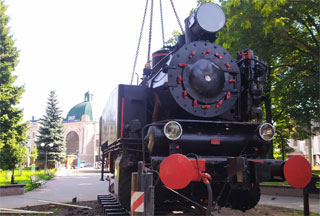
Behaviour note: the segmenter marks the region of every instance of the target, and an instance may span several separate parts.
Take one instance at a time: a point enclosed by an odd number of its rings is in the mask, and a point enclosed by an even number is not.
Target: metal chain
[[[145,20],[148,4],[148,1],[150,0],[146,0],[146,2],[143,18],[141,27],[140,34],[137,47],[135,58],[133,66],[133,68],[130,84],[131,86],[132,84],[135,72],[137,60],[139,53],[140,46],[141,42],[142,36]]]
[[[162,34],[163,48],[165,45],[165,39],[164,32],[163,17],[162,4],[162,0],[159,0],[160,4],[160,12],[161,24]]]
[[[178,15],[176,11],[172,0],[170,0],[172,7],[174,11],[174,13],[175,15],[181,30],[182,34],[185,34],[179,19]]]
[[[148,49],[147,63],[149,61],[150,61],[151,44],[152,34],[152,28],[153,12],[153,4],[154,0],[151,0],[150,17],[149,33]]]

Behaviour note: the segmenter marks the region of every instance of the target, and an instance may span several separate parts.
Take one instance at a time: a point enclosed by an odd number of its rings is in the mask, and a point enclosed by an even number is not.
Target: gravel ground
[[[60,206],[51,204],[45,205],[32,206],[21,208],[20,209],[30,210],[37,211],[50,211],[55,213],[52,215],[86,215],[90,216],[97,215],[103,215],[102,208],[100,204],[96,201],[85,201],[81,202],[74,203],[82,206],[87,206],[92,207],[92,210],[76,208],[72,207]],[[223,208],[218,212],[215,210],[212,215],[218,216],[237,215],[237,216],[248,215],[278,216],[299,215],[303,215],[304,212],[291,209],[276,207],[259,205],[254,208],[245,212]],[[3,215],[11,215],[9,214],[0,214]],[[177,215],[184,215],[182,214],[174,214]],[[318,214],[310,214],[313,215],[320,215]],[[35,215],[41,215],[40,213]],[[22,213],[18,215],[23,215]]]

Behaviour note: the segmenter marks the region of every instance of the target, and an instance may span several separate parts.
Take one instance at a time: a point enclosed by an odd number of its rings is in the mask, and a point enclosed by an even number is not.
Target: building
[[[288,144],[291,147],[296,151],[293,152],[288,154],[289,157],[296,155],[300,155],[303,156],[308,159],[309,157],[308,146],[305,141],[306,140],[296,140],[290,139]],[[312,167],[320,168],[320,134],[316,135],[318,136],[313,136],[312,139],[311,143],[312,147],[313,163]]]
[[[63,122],[64,128],[64,134],[66,141],[66,155],[75,155],[80,158],[81,161],[86,161],[89,165],[94,165],[97,161],[99,153],[99,123],[94,115],[93,116],[92,95],[88,91],[85,95],[84,101],[78,104],[71,108]]]
[[[35,143],[35,142],[37,138],[39,127],[40,125],[38,121],[40,120],[36,120],[35,117],[32,117],[32,120],[29,121],[29,127],[26,133],[28,138],[27,147],[30,154],[36,144]],[[28,167],[31,163],[30,157],[28,157],[27,164]]]
[[[85,161],[89,165],[94,166],[98,160],[99,150],[99,129],[98,114],[94,112],[92,101],[92,94],[86,91],[84,101],[72,107],[69,111],[66,117],[62,122],[64,127],[64,135],[66,143],[66,152],[67,158],[77,159],[73,165],[77,165],[77,161]],[[36,140],[38,131],[40,126],[39,121],[33,118],[29,123],[29,128],[27,132],[28,140],[28,144],[29,152],[31,152]],[[28,165],[31,163],[28,161]]]

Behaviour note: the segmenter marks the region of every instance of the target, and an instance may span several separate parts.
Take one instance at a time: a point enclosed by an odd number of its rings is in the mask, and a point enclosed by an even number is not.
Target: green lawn
[[[259,184],[261,185],[269,185],[284,186],[290,186],[286,181],[284,182],[263,182]],[[316,183],[316,187],[319,188],[320,188],[320,183],[318,183],[320,182]]]
[[[35,175],[39,176],[39,180],[49,180],[54,177],[47,174],[45,175],[43,170],[36,171],[32,172],[31,168],[24,168],[22,171],[22,175],[19,175],[19,169],[16,169],[15,172],[15,182],[19,184],[24,184],[26,185],[25,190],[25,192],[27,192],[37,187],[37,185],[31,184],[31,181],[30,176]],[[11,171],[9,175],[8,176],[6,171],[0,171],[0,185],[4,185],[12,183],[11,182]],[[48,172],[50,171],[53,175],[54,174],[56,173],[56,169],[49,169]]]
[[[290,186],[286,181],[284,182],[265,182],[259,183],[262,185],[273,185]],[[316,175],[320,176],[320,170],[312,170],[312,174],[315,175]],[[320,188],[320,182],[317,182],[316,185],[317,188]]]

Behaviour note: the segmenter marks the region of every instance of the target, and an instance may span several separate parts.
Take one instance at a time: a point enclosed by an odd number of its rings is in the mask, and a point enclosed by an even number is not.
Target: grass
[[[293,210],[292,214],[293,212],[293,215],[297,214],[298,215],[304,215],[304,211],[302,210]],[[310,212],[310,216],[320,216],[320,214],[318,213],[314,213]]]
[[[290,186],[286,181],[284,182],[263,182],[259,184],[261,185],[270,185],[285,186]]]
[[[25,192],[31,191],[33,189],[38,187],[38,185],[32,184],[31,181],[30,176],[35,175],[39,176],[39,180],[45,180],[47,181],[54,177],[48,174],[44,174],[44,170],[41,170],[32,172],[31,168],[23,168],[20,176],[19,169],[20,168],[16,169],[15,170],[15,182],[19,184],[24,184],[26,185],[25,190]],[[0,174],[0,185],[6,185],[11,183],[11,170],[8,175],[7,171],[1,171]],[[48,173],[49,171],[53,174],[57,173],[56,172],[56,169],[48,169]]]
[[[264,185],[270,185],[285,186],[290,186],[287,182],[287,181],[283,182],[263,182],[259,184]],[[320,170],[312,170],[312,174],[315,175],[316,175],[320,176]],[[316,185],[317,188],[320,188],[320,182],[317,182]]]
[[[290,186],[286,181],[284,182],[263,182],[259,184],[261,185],[268,185],[283,186]],[[319,188],[320,188],[320,182],[318,182],[317,184],[316,182],[316,187]]]

